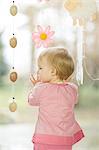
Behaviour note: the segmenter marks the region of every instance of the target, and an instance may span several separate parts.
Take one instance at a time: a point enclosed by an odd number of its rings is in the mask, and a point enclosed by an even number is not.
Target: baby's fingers
[[[35,81],[35,79],[33,75],[31,73],[30,75],[30,79],[34,81]]]
[[[31,73],[30,78],[31,81],[34,85],[36,82],[36,81],[33,75]]]

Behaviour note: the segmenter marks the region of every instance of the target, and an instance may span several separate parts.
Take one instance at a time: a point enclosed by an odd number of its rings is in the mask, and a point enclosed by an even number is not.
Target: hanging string
[[[15,69],[14,64],[15,51],[12,49],[12,68],[13,70],[12,71]],[[13,81],[12,86],[12,98],[13,96],[14,94],[15,96],[15,86]],[[12,18],[12,23],[13,35],[14,37],[14,17],[13,17]],[[13,4],[11,8],[10,9],[11,15],[13,16],[13,11],[14,2],[13,0]],[[12,12],[11,10],[12,7]],[[14,99],[13,98],[13,100],[14,100]]]
[[[79,20],[76,21],[78,21],[77,24],[77,62],[76,75],[76,79],[78,83],[78,85],[83,84],[83,26],[80,26],[79,24]]]
[[[15,82],[17,79],[17,73],[13,70],[15,69],[14,64],[15,52],[14,48],[12,54],[12,69],[10,75],[10,79],[13,83],[11,89],[12,97],[12,101],[9,105],[9,109],[11,112],[15,112],[17,108],[17,105],[15,101],[15,95],[14,97],[15,93]],[[15,48],[17,44],[17,40],[14,36],[14,17],[13,17],[12,18],[12,23],[13,27],[12,25],[13,32],[13,36],[10,40],[10,45],[13,49],[14,47]],[[10,14],[13,16],[14,16],[17,14],[17,8],[14,4],[14,2],[13,0],[13,4],[10,8]]]
[[[15,86],[13,82],[12,87],[12,91],[11,89],[12,97],[15,95]]]
[[[85,59],[86,59],[88,58],[84,57],[84,67],[86,72],[88,76],[91,80],[98,81],[99,79],[99,78],[96,78],[92,77],[92,76],[89,72],[87,68]]]
[[[86,30],[85,27],[83,32],[84,38],[83,47],[84,51],[83,60],[84,60],[83,63],[84,61],[83,65],[84,63],[84,68],[88,76],[91,80],[98,81],[99,79],[99,77],[97,78],[92,77],[92,76],[89,72],[87,68],[86,61],[87,60],[88,60],[87,56],[86,55],[86,48],[87,46],[85,38],[86,34]]]
[[[14,62],[15,52],[12,48],[12,68],[13,70],[15,65]],[[13,35],[14,37],[14,32]]]

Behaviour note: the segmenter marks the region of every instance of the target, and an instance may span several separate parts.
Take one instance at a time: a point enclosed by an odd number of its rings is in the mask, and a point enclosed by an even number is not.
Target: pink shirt
[[[84,135],[80,127],[76,121],[74,115],[74,107],[77,102],[77,96],[78,90],[76,85],[69,82],[64,82],[66,83],[55,84],[57,83],[40,83],[36,84],[33,90],[29,93],[28,100],[29,104],[35,106],[39,106],[39,114],[38,119],[33,138],[33,142],[36,143],[50,144],[61,145],[71,145],[75,143],[85,136]]]

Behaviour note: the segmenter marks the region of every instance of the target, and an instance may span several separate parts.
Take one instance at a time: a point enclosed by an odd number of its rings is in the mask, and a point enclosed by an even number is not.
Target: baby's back
[[[74,113],[74,106],[77,101],[77,90],[75,85],[70,83],[58,84],[45,83],[40,86],[44,86],[44,90],[42,92],[40,96],[40,101],[39,116],[35,132],[41,134],[47,134],[65,136],[65,135],[67,136],[72,135],[73,132],[77,132],[76,131],[79,127],[79,126],[75,120]]]

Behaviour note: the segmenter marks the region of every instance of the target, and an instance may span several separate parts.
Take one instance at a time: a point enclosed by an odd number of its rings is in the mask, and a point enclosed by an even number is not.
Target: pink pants
[[[72,150],[72,146],[67,146],[57,145],[53,145],[39,144],[34,144],[34,150]]]

